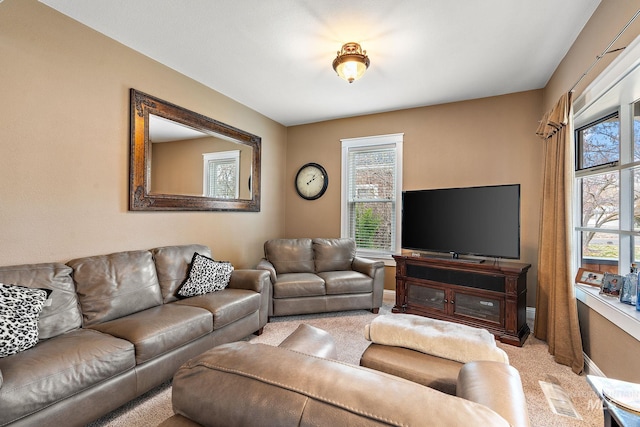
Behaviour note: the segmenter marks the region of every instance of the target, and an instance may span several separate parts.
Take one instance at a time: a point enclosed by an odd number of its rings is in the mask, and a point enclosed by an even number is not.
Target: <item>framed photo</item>
[[[615,274],[609,273],[605,273],[602,283],[600,293],[604,295],[618,298],[620,295],[624,278],[625,277]]]
[[[583,268],[580,268],[577,274],[575,279],[576,283],[580,283],[594,286],[601,287],[604,277],[605,273],[589,271]]]

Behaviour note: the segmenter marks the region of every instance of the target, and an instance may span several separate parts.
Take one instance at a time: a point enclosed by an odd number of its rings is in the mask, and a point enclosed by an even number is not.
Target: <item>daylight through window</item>
[[[399,236],[401,189],[402,134],[372,137],[347,139],[342,140],[342,166],[343,170],[342,207],[342,236],[354,238],[359,252],[373,256],[389,257],[400,249]]]

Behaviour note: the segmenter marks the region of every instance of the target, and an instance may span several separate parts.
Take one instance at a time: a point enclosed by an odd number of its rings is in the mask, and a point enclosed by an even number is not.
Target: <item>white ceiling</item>
[[[286,126],[360,115],[485,97],[543,88],[601,0],[349,0],[76,0],[39,0],[45,4]],[[369,55],[372,64],[362,79],[350,85],[335,75],[331,64],[342,44],[351,41],[359,42]]]

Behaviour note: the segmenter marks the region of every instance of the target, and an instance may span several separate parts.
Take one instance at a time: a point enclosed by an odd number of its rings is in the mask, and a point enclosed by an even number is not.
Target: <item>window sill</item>
[[[599,288],[586,285],[576,284],[575,289],[577,299],[601,315],[632,336],[640,342],[640,311],[637,311],[634,306],[622,303],[615,299],[599,295]]]

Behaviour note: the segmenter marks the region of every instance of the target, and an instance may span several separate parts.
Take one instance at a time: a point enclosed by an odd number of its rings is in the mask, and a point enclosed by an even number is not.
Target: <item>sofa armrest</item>
[[[373,279],[373,307],[371,308],[377,309],[381,307],[383,298],[385,269],[384,262],[360,257],[355,257],[352,262],[352,269],[368,276]]]
[[[475,361],[464,364],[459,373],[456,390],[457,396],[488,407],[500,415],[509,422],[512,427],[526,427],[530,426],[526,402],[519,372],[513,367],[504,363],[492,361]]]
[[[271,282],[274,283],[277,281],[277,275],[276,270],[272,263],[267,260],[268,259],[262,258],[258,264],[257,263],[256,269],[261,270],[265,270],[269,272],[270,276]]]
[[[337,352],[335,342],[332,336],[327,332],[319,328],[304,323],[299,325],[297,329],[280,343],[279,347],[307,354],[312,356],[331,359],[337,359]]]
[[[230,278],[228,288],[251,290],[260,293],[265,292],[265,279],[269,276],[266,272],[261,270],[243,269],[233,270]]]
[[[261,299],[259,311],[259,328],[263,327],[268,323],[268,319],[270,307],[271,295],[271,289],[270,276],[267,271],[254,269],[239,269],[233,271],[230,278],[228,287],[234,289],[242,289],[254,291],[261,295]]]
[[[360,257],[355,257],[352,262],[352,268],[353,270],[367,275],[372,278],[375,278],[376,272],[380,269],[384,269],[384,262]]]

